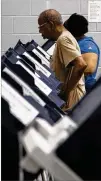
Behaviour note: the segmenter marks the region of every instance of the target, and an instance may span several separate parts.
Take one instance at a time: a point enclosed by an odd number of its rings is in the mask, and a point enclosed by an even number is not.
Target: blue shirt
[[[94,73],[91,74],[87,76],[85,76],[85,84],[86,90],[90,90],[95,83],[96,81],[96,76],[99,63],[100,57],[100,50],[98,46],[95,42],[92,37],[88,37],[86,35],[83,39],[79,40],[78,41],[79,47],[80,45],[81,54],[90,53],[90,52],[95,53],[98,55],[97,65]]]

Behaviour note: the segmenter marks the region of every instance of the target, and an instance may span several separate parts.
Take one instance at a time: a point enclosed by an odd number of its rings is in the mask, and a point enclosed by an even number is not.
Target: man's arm
[[[65,67],[68,67],[70,64],[71,62],[73,65],[73,71],[69,82],[69,80],[66,81],[67,78],[68,80],[68,77],[65,78],[65,88],[67,89],[65,89],[67,93],[67,97],[68,95],[71,91],[72,90],[75,88],[78,82],[82,76],[87,66],[86,62],[85,61],[82,57],[80,50],[79,52],[79,48],[78,43],[76,46],[76,43],[72,37],[71,39],[65,36],[60,39],[62,41],[58,41],[58,47],[60,51],[59,53],[61,54],[60,59],[61,63],[65,65]],[[78,49],[77,47],[78,45]]]
[[[80,57],[76,57],[74,61],[71,62],[75,65],[74,66],[72,74],[71,79],[68,83],[67,92],[69,90],[68,95],[71,91],[72,90],[76,87],[77,84],[84,72],[87,67],[87,65],[83,58],[81,57],[83,56],[78,56]],[[68,88],[69,86],[69,89]]]

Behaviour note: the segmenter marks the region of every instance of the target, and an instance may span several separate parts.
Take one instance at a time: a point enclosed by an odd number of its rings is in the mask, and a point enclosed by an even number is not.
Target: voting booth
[[[66,104],[59,96],[60,90],[63,82],[58,81],[50,68],[50,58],[56,42],[48,41],[41,47],[33,40],[25,44],[24,44],[19,40],[14,48],[10,47],[1,58],[1,101],[2,105],[1,109],[2,143],[2,154],[1,158],[2,164],[2,180],[27,180],[38,180],[39,175],[42,181],[53,180],[59,181],[80,180],[101,180],[101,173],[100,169],[101,157],[101,77],[97,82],[89,93],[85,95],[79,103],[75,105],[71,111],[68,114],[63,112],[62,107]]]

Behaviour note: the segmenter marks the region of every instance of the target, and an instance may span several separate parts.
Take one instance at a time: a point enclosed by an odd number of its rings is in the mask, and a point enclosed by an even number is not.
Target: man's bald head
[[[60,13],[57,11],[53,9],[49,9],[44,11],[39,15],[39,20],[42,19],[43,19],[44,22],[52,22],[56,25],[60,25],[63,24],[62,18]]]
[[[39,32],[42,36],[44,38],[55,40],[57,40],[60,35],[62,32],[64,28],[61,15],[59,12],[53,9],[49,9],[44,11],[39,15],[38,22],[39,27]]]

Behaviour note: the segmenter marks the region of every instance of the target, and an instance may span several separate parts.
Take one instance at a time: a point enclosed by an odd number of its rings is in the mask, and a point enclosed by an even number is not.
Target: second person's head
[[[70,19],[68,19],[64,22],[64,26],[67,30],[71,32],[71,33],[75,38],[83,36],[84,34],[88,32],[88,23],[87,19],[83,16],[79,14],[75,13],[73,14],[68,18]]]

